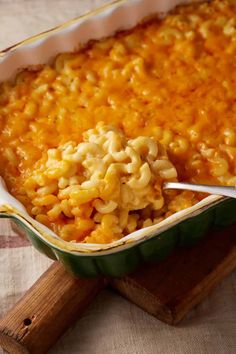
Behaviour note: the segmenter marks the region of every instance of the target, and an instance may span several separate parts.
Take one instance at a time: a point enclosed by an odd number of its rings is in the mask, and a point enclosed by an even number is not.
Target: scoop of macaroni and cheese
[[[28,195],[32,200],[33,207],[30,212],[34,215],[38,221],[45,223],[56,221],[60,228],[56,230],[63,239],[71,241],[99,242],[108,240],[117,239],[142,227],[147,226],[158,221],[158,218],[147,218],[150,213],[154,214],[162,209],[164,205],[164,200],[161,187],[164,180],[176,180],[177,173],[175,168],[168,158],[165,148],[152,137],[140,136],[134,139],[128,139],[121,130],[113,126],[108,126],[98,122],[96,127],[84,133],[82,142],[78,144],[71,141],[47,151],[47,156],[39,162],[39,165],[26,180],[25,185]]]

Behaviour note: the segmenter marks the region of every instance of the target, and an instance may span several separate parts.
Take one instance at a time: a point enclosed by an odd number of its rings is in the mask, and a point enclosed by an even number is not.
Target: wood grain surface
[[[236,224],[224,230],[211,233],[208,237],[192,248],[178,249],[167,259],[161,263],[144,265],[132,274],[120,279],[113,279],[111,283],[113,287],[129,300],[133,302],[146,311],[159,319],[169,324],[177,324],[191,309],[202,301],[214,287],[216,287],[224,278],[227,275],[236,268]]]
[[[55,262],[39,279],[17,304],[0,321],[0,345],[11,354],[25,353],[40,354],[46,353],[48,350],[79,316],[87,307],[97,294],[106,284],[103,278],[91,279],[77,279],[68,274],[58,262]]]

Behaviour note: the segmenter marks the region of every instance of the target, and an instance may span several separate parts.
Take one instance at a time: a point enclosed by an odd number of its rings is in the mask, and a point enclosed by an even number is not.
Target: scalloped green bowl
[[[211,207],[199,214],[191,217],[170,228],[156,236],[154,235],[149,240],[142,240],[136,244],[131,244],[126,248],[121,250],[104,252],[100,255],[96,254],[84,254],[67,251],[51,245],[48,241],[39,238],[26,224],[19,220],[14,216],[7,216],[13,219],[17,226],[23,229],[29,240],[36,249],[50,258],[55,260],[59,260],[69,272],[77,276],[84,277],[95,277],[101,274],[113,277],[120,277],[135,270],[141,262],[160,261],[164,259],[177,247],[187,247],[192,246],[206,235],[211,229],[225,227],[236,222],[236,199],[227,199]],[[2,215],[0,217],[7,217]]]

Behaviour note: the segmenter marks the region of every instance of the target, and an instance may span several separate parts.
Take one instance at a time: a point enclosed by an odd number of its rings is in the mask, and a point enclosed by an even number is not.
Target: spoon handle
[[[164,183],[164,189],[173,189],[188,190],[200,192],[204,192],[210,194],[225,196],[229,197],[236,198],[236,187],[232,186],[218,186],[212,185],[194,184],[190,183],[174,182],[168,182]]]

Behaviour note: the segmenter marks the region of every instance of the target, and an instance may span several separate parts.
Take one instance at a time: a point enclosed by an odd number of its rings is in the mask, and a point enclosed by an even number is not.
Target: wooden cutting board
[[[169,324],[174,325],[181,321],[186,314],[195,306],[203,300],[213,288],[217,286],[223,278],[236,268],[236,224],[220,232],[214,232],[195,246],[191,248],[178,249],[166,260],[160,263],[154,264],[146,264],[132,274],[121,279],[113,279],[111,282],[112,287],[119,291],[125,297],[146,311],[160,320]]]
[[[204,299],[211,290],[228,274],[236,267],[236,224],[227,229],[213,233],[191,249],[178,249],[167,259],[161,263],[151,264],[144,264],[132,274],[120,279],[108,279],[102,278],[89,280],[74,278],[64,271],[63,267],[58,263],[54,263],[40,278],[18,303],[12,308],[0,322],[0,345],[12,354],[25,353],[41,354],[45,353],[86,308],[100,290],[105,287],[110,286],[131,301],[158,319],[174,326],[195,306]]]

